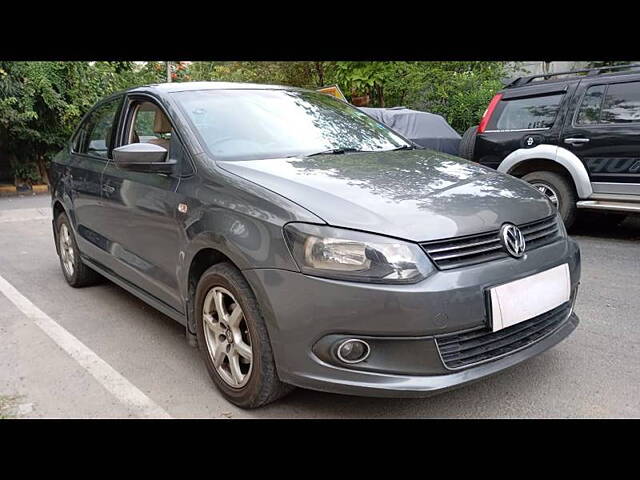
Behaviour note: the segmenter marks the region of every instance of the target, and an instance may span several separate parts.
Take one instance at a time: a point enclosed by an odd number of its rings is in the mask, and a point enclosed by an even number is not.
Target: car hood
[[[287,198],[309,210],[331,225],[378,233],[415,241],[425,241],[474,234],[498,229],[505,222],[520,224],[536,220],[553,214],[553,209],[545,197],[523,181],[472,162],[431,150],[400,151],[361,153],[240,161],[219,161],[218,165],[227,171],[263,186]]]

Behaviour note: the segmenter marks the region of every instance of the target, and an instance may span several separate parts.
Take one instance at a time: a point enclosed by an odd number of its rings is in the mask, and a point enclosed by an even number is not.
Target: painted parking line
[[[0,275],[0,291],[26,316],[30,319],[106,389],[128,408],[142,418],[172,418],[168,413],[73,335],[37,307],[6,280]]]

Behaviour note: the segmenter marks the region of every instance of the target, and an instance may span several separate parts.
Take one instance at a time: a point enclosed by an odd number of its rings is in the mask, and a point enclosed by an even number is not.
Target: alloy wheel
[[[557,193],[552,187],[547,184],[534,182],[531,185],[547,197],[553,204],[559,210],[559,198]]]
[[[68,277],[72,277],[75,270],[74,264],[75,258],[75,254],[70,232],[66,224],[64,223],[60,226],[59,237],[59,241],[60,253],[64,269]]]
[[[242,388],[249,380],[253,365],[253,353],[249,331],[243,311],[240,305],[231,293],[223,287],[215,286],[208,291],[203,304],[203,322],[205,339],[209,355],[218,374],[228,385],[234,388]]]

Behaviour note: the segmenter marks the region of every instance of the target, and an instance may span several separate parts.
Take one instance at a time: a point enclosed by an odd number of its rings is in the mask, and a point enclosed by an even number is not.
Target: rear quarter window
[[[555,122],[564,94],[554,94],[550,95],[521,98],[515,98],[502,100],[494,113],[488,126],[487,130],[517,130],[540,129],[551,128]]]

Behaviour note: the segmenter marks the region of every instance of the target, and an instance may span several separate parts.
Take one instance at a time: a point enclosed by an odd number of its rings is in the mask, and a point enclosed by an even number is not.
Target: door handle
[[[102,185],[102,191],[109,194],[113,193],[115,190],[115,188],[111,186],[107,185]]]
[[[565,143],[573,145],[576,145],[588,143],[591,140],[587,138],[566,138],[564,141]]]

